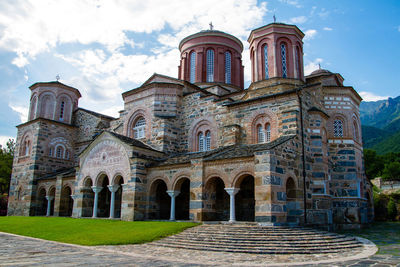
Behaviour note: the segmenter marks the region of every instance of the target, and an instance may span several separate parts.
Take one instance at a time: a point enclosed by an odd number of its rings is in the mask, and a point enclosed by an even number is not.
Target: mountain
[[[384,154],[388,152],[400,152],[400,96],[393,98],[388,98],[387,100],[383,100],[367,102],[361,102],[360,109],[360,116],[362,127],[364,147],[376,150],[380,154]]]

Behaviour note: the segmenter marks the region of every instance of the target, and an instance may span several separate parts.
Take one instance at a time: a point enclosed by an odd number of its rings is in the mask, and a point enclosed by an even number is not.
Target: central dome
[[[181,54],[180,66],[178,68],[178,78],[193,83],[220,83],[234,85],[243,89],[244,85],[244,81],[242,59],[243,44],[239,39],[231,35],[221,31],[211,30],[205,30],[188,36],[181,41],[179,45],[179,49]]]

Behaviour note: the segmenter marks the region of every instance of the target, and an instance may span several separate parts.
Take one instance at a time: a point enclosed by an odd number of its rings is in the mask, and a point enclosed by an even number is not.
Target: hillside
[[[388,152],[400,152],[400,96],[393,98],[388,98],[387,100],[383,100],[370,102],[362,102],[360,106],[360,114],[362,126],[363,139],[364,147],[374,149],[380,154],[384,154]]]

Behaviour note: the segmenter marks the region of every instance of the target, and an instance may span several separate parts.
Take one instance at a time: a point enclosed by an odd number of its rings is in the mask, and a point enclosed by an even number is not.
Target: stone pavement
[[[225,266],[229,265],[246,266],[285,266],[289,265],[298,266],[400,266],[400,257],[389,255],[374,255],[360,259],[349,259],[358,255],[328,255],[324,254],[302,255],[258,255],[235,253],[200,251],[160,247],[148,245],[100,246],[92,247],[73,245],[14,235],[0,232],[0,266],[41,266],[45,265],[58,266],[169,266]],[[372,245],[363,251],[365,256],[377,250]]]

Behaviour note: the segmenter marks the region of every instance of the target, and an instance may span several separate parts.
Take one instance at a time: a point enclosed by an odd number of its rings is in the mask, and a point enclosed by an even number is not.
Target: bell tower
[[[253,82],[264,80],[277,77],[284,78],[296,79],[304,81],[303,52],[303,43],[302,41],[304,34],[297,26],[280,23],[272,23],[265,26],[252,30],[248,39],[250,46],[251,72],[252,74],[251,78]]]

